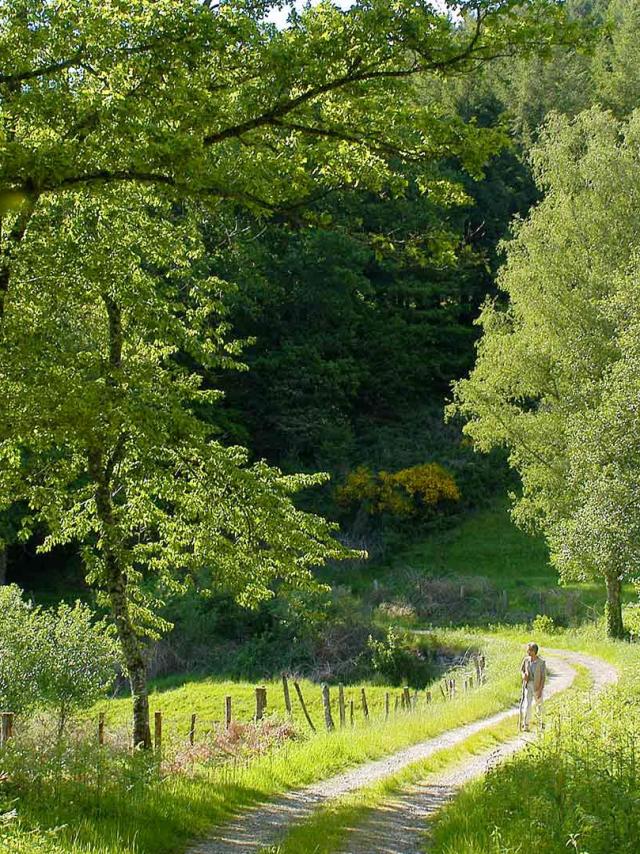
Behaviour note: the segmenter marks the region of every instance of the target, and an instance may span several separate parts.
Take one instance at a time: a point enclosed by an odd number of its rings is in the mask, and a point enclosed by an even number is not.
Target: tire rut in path
[[[511,755],[531,742],[532,738],[524,733],[491,749],[464,761],[454,767],[407,788],[398,796],[386,802],[376,809],[367,820],[353,830],[346,845],[340,849],[340,854],[419,854],[424,851],[425,836],[429,820],[455,795],[458,789],[466,783],[486,773],[489,768]],[[548,650],[546,654],[557,659],[552,663],[555,671],[567,666],[566,661],[588,667],[592,677],[594,694],[618,680],[618,673],[614,667],[599,659],[581,654],[558,650]],[[549,688],[547,695],[558,692],[568,686],[561,675]]]
[[[317,809],[328,801],[391,776],[407,766],[424,759],[443,749],[455,746],[482,729],[493,726],[514,715],[514,708],[443,733],[436,737],[409,747],[385,758],[358,766],[353,769],[299,790],[292,791],[268,803],[259,805],[245,812],[232,822],[216,829],[213,836],[190,847],[187,854],[248,854],[278,843],[286,834],[289,827],[306,819]],[[549,693],[565,690],[573,680],[575,671],[560,657],[554,665],[555,673],[551,676]],[[558,655],[588,666],[596,680],[615,681],[616,673],[596,675],[599,667],[610,667],[597,659],[557,650]],[[397,851],[401,854],[410,854],[409,840],[405,835],[402,848],[371,847],[371,839],[365,849],[353,848],[360,854],[376,852]],[[424,817],[416,817],[411,823],[417,833],[423,829]],[[384,844],[377,829],[376,845]],[[435,801],[442,805],[445,790]],[[399,822],[405,813],[401,810],[396,813]],[[409,804],[406,811],[407,817],[412,808]],[[366,830],[364,824],[357,832]],[[518,739],[518,745],[523,744],[523,739]]]

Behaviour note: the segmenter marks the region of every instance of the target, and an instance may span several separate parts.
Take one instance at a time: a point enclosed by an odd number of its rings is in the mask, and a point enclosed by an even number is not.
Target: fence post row
[[[343,728],[346,726],[346,713],[345,704],[344,687],[341,682],[338,687],[338,695],[339,715],[340,727]]]
[[[418,709],[418,691],[414,691],[412,695],[408,686],[404,686],[400,695],[395,695],[394,710],[396,715],[400,706],[406,711]],[[0,716],[0,744],[4,744],[14,736],[14,713],[4,711]],[[326,729],[331,732],[335,729],[331,708],[329,687],[325,682],[322,686],[322,697]],[[267,689],[263,686],[254,688],[256,705],[255,722],[262,720],[267,706]],[[484,654],[476,654],[473,658],[476,676],[475,683],[478,687],[486,682],[486,663]],[[154,715],[154,750],[160,752],[162,745],[162,712],[156,711]],[[340,682],[338,689],[339,724],[342,729],[346,726],[346,707],[344,685]],[[439,687],[444,700],[451,699],[456,695],[456,680],[452,678],[440,682]],[[299,683],[295,680],[293,684],[306,720],[313,733],[316,729],[307,708]],[[287,675],[283,673],[282,680],[285,706],[288,717],[292,718],[292,708]],[[232,722],[232,696],[226,695],[224,703],[224,721],[225,729],[229,729]],[[98,745],[103,746],[105,742],[105,713],[100,711],[98,719]],[[364,719],[369,720],[369,709],[365,688],[361,687],[362,707]],[[197,716],[192,713],[189,732],[189,743],[194,745]],[[384,692],[384,710],[385,722],[390,718],[390,692]],[[463,676],[463,685],[465,694],[474,688],[474,676]],[[349,703],[350,726],[354,727],[355,717],[354,699],[350,698]],[[433,699],[431,690],[425,690],[425,700],[427,705],[431,704]]]
[[[255,698],[256,706],[255,721],[257,722],[263,719],[267,704],[267,692],[265,687],[255,687]]]
[[[283,690],[285,707],[286,711],[288,717],[292,717],[292,709],[289,689],[287,676],[283,672],[282,676]]]
[[[364,717],[368,720],[369,716],[369,710],[366,695],[365,688],[362,686],[361,691],[362,705]]]
[[[322,698],[325,722],[326,729],[330,732],[334,730],[335,728],[334,722],[332,717],[330,701],[330,690],[328,684],[324,683],[322,686]]]

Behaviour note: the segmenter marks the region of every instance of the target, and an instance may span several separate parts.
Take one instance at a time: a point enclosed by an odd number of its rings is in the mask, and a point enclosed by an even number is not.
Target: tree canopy
[[[621,636],[620,583],[635,577],[638,558],[637,489],[638,455],[631,422],[637,417],[637,310],[638,245],[636,236],[640,222],[640,186],[637,167],[640,114],[637,110],[625,124],[615,120],[610,114],[595,107],[572,120],[557,116],[549,120],[534,154],[535,173],[545,198],[519,226],[514,240],[507,245],[507,261],[499,277],[500,288],[509,299],[508,304],[493,300],[485,305],[479,321],[483,330],[476,364],[469,378],[455,385],[455,409],[468,419],[465,430],[482,450],[499,444],[509,448],[510,460],[522,478],[523,494],[515,506],[518,520],[540,526],[549,540],[553,560],[565,578],[603,577],[608,586],[608,632]]]

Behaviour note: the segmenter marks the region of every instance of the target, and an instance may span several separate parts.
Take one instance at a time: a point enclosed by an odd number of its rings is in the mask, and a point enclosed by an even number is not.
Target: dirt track
[[[516,715],[512,708],[417,744],[382,759],[366,763],[346,772],[253,808],[229,824],[216,829],[215,835],[190,847],[187,854],[248,854],[278,843],[285,835],[290,825],[302,821],[327,801],[369,785],[437,752],[460,743],[472,735]],[[497,749],[470,759],[450,771],[410,788],[399,797],[383,805],[364,823],[351,833],[348,846],[342,849],[342,854],[413,854],[419,852],[421,837],[429,817],[447,801],[459,786],[484,772],[490,764],[526,745],[528,737],[520,736],[504,743]],[[617,680],[617,671],[610,665],[596,658],[561,650],[548,650],[551,675],[548,681],[547,695],[568,689],[576,675],[571,663],[581,664],[589,668],[594,681],[594,690],[599,690]]]

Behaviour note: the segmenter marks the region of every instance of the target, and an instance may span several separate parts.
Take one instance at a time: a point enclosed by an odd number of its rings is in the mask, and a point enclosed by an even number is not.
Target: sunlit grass
[[[102,784],[97,787],[98,769],[86,768],[82,781],[69,779],[52,784],[40,783],[40,788],[18,793],[17,812],[25,828],[63,827],[55,836],[56,845],[63,854],[175,854],[189,839],[196,838],[251,804],[329,776],[361,762],[378,758],[457,726],[474,721],[513,704],[517,696],[517,667],[520,656],[519,649],[496,638],[487,644],[488,684],[445,702],[434,689],[432,705],[427,706],[422,695],[419,712],[394,716],[386,723],[379,700],[373,701],[370,722],[364,723],[360,714],[355,727],[328,733],[306,734],[276,750],[247,762],[230,762],[220,767],[200,767],[193,777],[175,774],[157,783],[152,771],[141,765],[111,776],[104,770]],[[197,708],[191,691],[200,692],[207,683],[197,683],[177,690],[185,712]],[[21,844],[33,846],[15,850],[23,854],[47,851],[58,853],[53,846],[42,849],[25,837]],[[171,702],[174,690],[159,694],[175,714],[180,704]],[[478,642],[478,638],[459,632],[451,634],[452,641]],[[125,712],[127,706],[119,701],[112,721]],[[87,762],[96,762],[96,749]],[[204,692],[203,702],[213,695]],[[247,696],[251,697],[250,686],[246,686]],[[371,698],[384,694],[383,688]]]
[[[471,736],[454,747],[442,750],[425,760],[417,762],[376,784],[332,801],[315,812],[313,816],[291,829],[284,840],[276,846],[265,850],[273,854],[333,854],[347,843],[351,829],[366,821],[382,804],[400,793],[412,784],[423,781],[480,753],[488,751],[514,736],[516,715]],[[551,698],[548,703],[549,721],[567,701],[569,697],[578,695],[591,687],[592,681],[589,671],[578,665],[576,678],[570,689],[558,696]]]

